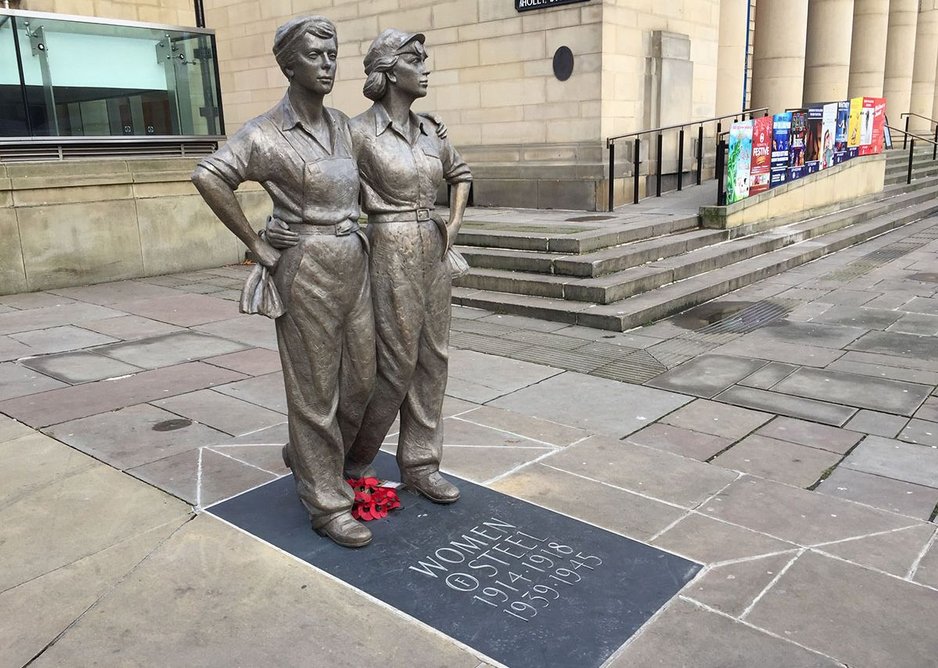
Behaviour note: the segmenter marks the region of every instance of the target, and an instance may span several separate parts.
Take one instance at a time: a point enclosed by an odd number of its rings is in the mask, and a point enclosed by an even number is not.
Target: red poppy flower
[[[355,498],[353,503],[352,514],[355,519],[367,521],[386,517],[389,511],[401,507],[399,497],[394,489],[380,486],[380,481],[374,477],[347,479],[348,484],[352,487],[355,493]]]

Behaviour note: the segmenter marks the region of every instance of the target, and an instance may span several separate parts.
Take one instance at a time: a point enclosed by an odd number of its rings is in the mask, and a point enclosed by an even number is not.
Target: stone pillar
[[[890,4],[890,0],[854,0],[853,28],[851,48],[848,97],[868,96],[873,97],[883,97],[883,92]]]
[[[937,0],[921,0],[915,40],[915,51],[912,75],[911,97],[908,111],[930,118],[934,117],[933,111],[936,77],[936,62],[938,62],[938,15]],[[930,122],[913,117],[909,125],[913,131],[924,132],[930,130]]]
[[[744,106],[744,87],[746,63],[746,44],[749,27],[748,14],[749,0],[720,0],[720,15],[716,104],[715,115],[731,114],[742,110]]]
[[[899,115],[910,108],[913,66],[915,51],[919,0],[890,0],[890,4],[884,82],[884,96],[888,102],[886,112],[892,124],[900,125]]]
[[[809,0],[803,97],[805,103],[838,101],[847,98],[850,69],[854,0]]]
[[[781,112],[786,108],[800,106],[802,102],[806,42],[805,38],[808,15],[808,0],[768,0],[758,3],[756,8],[753,63],[753,73],[751,107],[769,107],[771,113]]]

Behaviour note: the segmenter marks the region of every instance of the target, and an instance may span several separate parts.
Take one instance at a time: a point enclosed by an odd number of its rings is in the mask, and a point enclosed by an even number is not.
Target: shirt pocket
[[[306,217],[315,222],[308,214],[313,210],[344,210],[352,208],[357,204],[359,185],[358,171],[355,161],[348,157],[331,157],[306,163],[304,170],[302,208]]]
[[[428,172],[429,180],[431,188],[434,192],[442,182],[443,178],[443,167],[439,149],[433,146],[423,145],[421,148]]]

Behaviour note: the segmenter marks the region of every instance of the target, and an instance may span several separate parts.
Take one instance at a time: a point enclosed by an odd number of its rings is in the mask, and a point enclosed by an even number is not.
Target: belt
[[[346,220],[336,224],[323,224],[289,223],[290,230],[300,235],[317,235],[346,236],[358,232],[360,227],[357,221]]]
[[[385,223],[408,222],[419,222],[431,220],[433,209],[427,208],[418,208],[418,209],[400,212],[380,213],[368,213],[368,219],[369,223]]]

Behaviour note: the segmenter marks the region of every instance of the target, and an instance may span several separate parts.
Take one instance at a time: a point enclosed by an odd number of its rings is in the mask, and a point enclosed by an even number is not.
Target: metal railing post
[[[662,157],[663,147],[663,136],[660,132],[657,136],[657,147],[656,154],[657,168],[656,197],[661,197],[662,191],[662,185],[663,163]]]
[[[636,137],[634,144],[633,159],[633,203],[638,205],[640,197],[640,157],[641,141],[640,137]]]
[[[913,136],[909,141],[910,150],[909,151],[908,169],[907,180],[907,185],[912,183],[912,178],[913,169],[914,147],[915,139]]]
[[[725,154],[726,146],[724,140],[719,140],[717,146],[716,164],[718,191],[717,205],[722,206],[726,204],[725,183]]]
[[[701,185],[702,181],[703,155],[703,125],[701,125],[698,130],[697,153],[697,170],[696,179],[697,185]]]
[[[906,115],[905,120],[905,125],[904,129],[905,131],[903,137],[903,149],[907,148],[908,136],[909,127],[910,121],[910,117]]]
[[[615,143],[611,142],[608,147],[609,153],[609,166],[608,189],[608,209],[611,213],[614,209],[614,190],[615,174],[614,170],[615,164]]]
[[[682,191],[683,179],[684,151],[685,130],[682,127],[679,133],[678,173],[677,176],[677,190]]]
[[[934,140],[935,144],[933,146],[933,160],[938,159],[938,124],[935,128]]]

